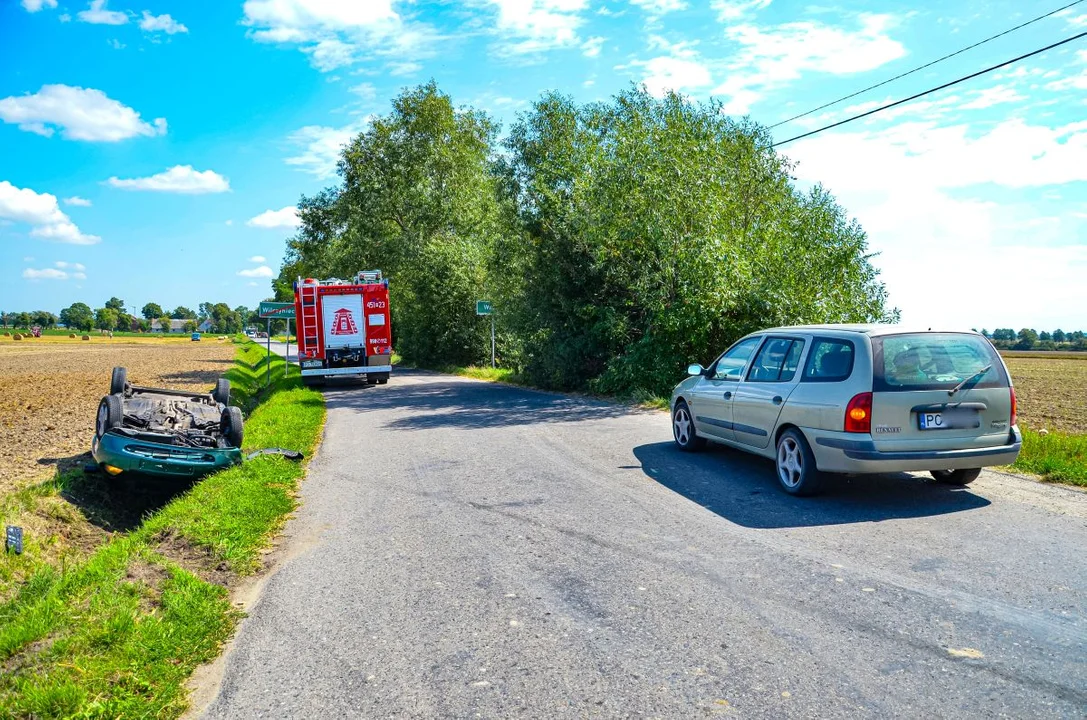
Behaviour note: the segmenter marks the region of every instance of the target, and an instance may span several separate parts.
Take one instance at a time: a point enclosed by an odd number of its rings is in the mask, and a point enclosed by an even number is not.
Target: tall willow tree
[[[771,150],[769,134],[754,123],[727,118],[716,103],[696,104],[674,93],[658,100],[642,89],[630,89],[607,103],[579,106],[563,95],[547,94],[512,129],[507,146],[506,183],[516,195],[524,236],[501,244],[495,267],[512,269],[503,286],[516,313],[511,320],[522,343],[524,369],[535,382],[556,387],[590,386],[609,392],[666,392],[688,359],[707,359],[737,337],[758,327],[803,322],[838,322],[889,319],[885,292],[866,253],[866,236],[821,187],[802,193],[792,185],[789,163]]]

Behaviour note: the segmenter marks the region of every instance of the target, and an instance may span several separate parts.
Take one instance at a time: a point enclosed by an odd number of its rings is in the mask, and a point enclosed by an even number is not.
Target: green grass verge
[[[40,560],[13,598],[0,606],[0,717],[178,717],[187,707],[184,683],[198,665],[214,658],[239,621],[239,614],[231,607],[226,586],[232,578],[259,570],[261,553],[296,505],[296,489],[305,467],[276,456],[265,456],[206,478],[161,508],[129,533],[119,533],[80,562],[55,564]],[[246,422],[246,448],[282,446],[312,454],[323,426],[324,406],[321,394],[301,387],[298,376],[285,377],[283,359],[272,356],[272,386],[264,388],[267,365],[263,350],[251,343],[240,345],[236,365],[229,374],[237,404],[253,409]]]
[[[1045,435],[1023,428],[1023,448],[1013,468],[1040,476],[1044,481],[1064,483],[1087,487],[1087,435],[1051,432]]]

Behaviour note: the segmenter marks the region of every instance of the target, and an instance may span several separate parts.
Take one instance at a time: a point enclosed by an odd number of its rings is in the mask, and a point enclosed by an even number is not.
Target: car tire
[[[233,447],[241,449],[244,438],[244,423],[241,409],[235,406],[229,406],[223,409],[221,420],[221,432],[228,443]]]
[[[706,440],[696,434],[693,419],[688,406],[684,400],[678,400],[675,405],[672,416],[673,439],[679,449],[685,452],[696,452],[706,447]]]
[[[213,391],[212,396],[215,401],[223,405],[229,405],[230,395],[230,383],[228,379],[224,378],[219,378]]]
[[[379,378],[375,375],[366,375],[366,381],[367,385],[375,385],[379,383]]]
[[[971,483],[978,478],[981,472],[979,467],[974,469],[944,470],[934,470],[930,473],[936,481],[943,484],[963,486]]]
[[[780,485],[786,493],[798,496],[810,496],[818,493],[822,486],[822,473],[818,470],[813,453],[805,437],[798,429],[788,429],[780,436],[776,445],[775,462],[775,470]]]
[[[109,395],[123,394],[127,383],[127,372],[125,367],[114,367],[112,372]]]
[[[123,404],[122,397],[118,394],[111,394],[106,396],[101,400],[96,417],[95,432],[96,437],[100,438],[110,430],[121,426],[123,422]]]
[[[377,376],[377,383],[383,385],[388,383],[390,377],[389,373],[382,373]]]

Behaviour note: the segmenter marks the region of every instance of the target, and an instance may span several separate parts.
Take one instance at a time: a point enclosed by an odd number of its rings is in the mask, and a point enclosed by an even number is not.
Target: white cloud
[[[422,69],[422,64],[410,61],[404,62],[390,62],[387,66],[389,73],[394,76],[399,76],[412,74]]]
[[[1076,16],[1070,14],[1070,10],[1060,14],[1066,16],[1066,22],[1073,28],[1082,28],[1087,27],[1087,14],[1084,14]]]
[[[844,75],[872,70],[905,55],[905,48],[887,34],[895,22],[890,15],[867,14],[860,16],[860,26],[856,31],[811,21],[796,22],[765,28],[749,24],[732,25],[726,29],[726,37],[742,46],[741,50],[728,65],[728,79],[713,91],[713,95],[723,95],[729,102],[729,113],[745,114],[751,105],[761,97],[760,89],[793,81],[808,72]]]
[[[38,269],[28,268],[23,271],[22,276],[27,279],[38,280],[44,279],[49,280],[65,280],[69,279],[69,274],[61,270],[50,268]]]
[[[190,165],[179,165],[149,177],[129,179],[110,178],[107,182],[112,187],[129,190],[140,190],[192,194],[218,193],[230,191],[229,182],[226,178],[211,170],[197,171]]]
[[[266,258],[258,255],[259,256],[254,256],[250,258],[250,262],[260,264],[266,263]]]
[[[1087,246],[1067,244],[1069,239],[1082,235],[1083,223],[1074,217],[1048,218],[1031,200],[994,202],[990,185],[1019,190],[1087,181],[1087,121],[1050,129],[1011,118],[983,132],[973,134],[965,124],[941,128],[932,123],[905,122],[887,130],[828,133],[798,142],[784,151],[799,163],[795,173],[804,182],[823,182],[861,223],[866,231],[893,303],[903,308],[904,321],[918,324],[971,326],[1066,324],[1072,309],[1087,306],[1087,286],[1080,281],[1087,273]],[[965,295],[926,292],[935,265],[986,278],[987,287],[1016,287],[1016,304],[992,306],[982,287],[960,286]]]
[[[661,97],[669,90],[680,92],[698,89],[712,84],[712,76],[706,66],[700,60],[663,56],[644,62],[646,73],[643,83],[651,94]]]
[[[686,9],[688,4],[683,0],[631,0],[632,4],[639,6],[643,10],[652,17],[658,17],[671,12]]]
[[[342,147],[365,128],[365,121],[338,128],[323,126],[306,126],[292,133],[288,138],[288,142],[300,148],[300,153],[285,159],[286,163],[323,180],[334,176]]]
[[[230,226],[234,225],[233,224],[233,220],[231,219],[229,219],[225,221],[225,225]]]
[[[959,107],[964,110],[985,109],[1001,104],[1021,101],[1027,99],[1013,88],[1001,85],[974,92],[975,98]]]
[[[295,206],[288,206],[278,210],[268,210],[254,217],[247,221],[247,226],[256,227],[271,229],[276,228],[296,228],[300,223]],[[254,262],[263,262],[263,260],[254,260]]]
[[[534,54],[553,49],[576,46],[580,42],[577,30],[583,22],[580,13],[588,8],[588,0],[485,0],[487,4],[494,7],[497,13],[495,33],[502,37],[497,49],[501,54],[512,55]]]
[[[43,239],[72,244],[88,245],[100,242],[101,237],[83,234],[60,209],[56,197],[47,193],[38,193],[30,189],[19,189],[7,181],[0,181],[0,217],[33,226],[30,235]]]
[[[363,2],[342,2],[335,0],[246,0],[243,5],[244,24],[250,27],[249,37],[258,42],[293,44],[310,56],[312,64],[321,71],[328,71],[374,56],[404,56],[425,57],[431,52],[430,46],[439,38],[431,26],[405,19],[393,9],[394,0],[367,0]]]
[[[107,0],[92,0],[88,9],[77,13],[77,18],[82,22],[93,24],[120,25],[128,23],[129,17],[125,12],[111,11],[106,8]]]
[[[82,207],[88,207],[92,205],[91,201],[85,199],[78,196],[73,196],[65,199],[63,201],[66,205]]]
[[[349,92],[350,92],[358,96],[362,101],[366,102],[374,100],[378,94],[376,88],[372,83],[364,82],[349,88]]]
[[[164,14],[157,17],[144,9],[142,18],[139,23],[139,27],[143,30],[149,32],[163,32],[169,35],[180,33],[188,33],[188,28],[183,24],[173,19],[169,14]]]
[[[246,284],[251,287],[256,287],[260,284],[254,281],[251,281]]]
[[[128,46],[117,39],[111,39],[107,40],[107,44],[111,46],[114,50],[121,50]]]
[[[57,261],[55,264],[56,267],[62,269],[70,270],[78,272],[82,272],[86,269],[84,265],[80,263],[71,263],[63,261]]]
[[[58,127],[65,138],[75,140],[114,142],[137,136],[152,137],[166,133],[166,119],[158,118],[150,124],[142,120],[138,112],[106,96],[101,90],[63,85],[45,85],[37,93],[0,99],[0,119],[8,123],[17,123],[20,129],[50,137]]]
[[[772,0],[712,0],[711,7],[718,12],[719,19],[723,22],[732,21],[742,17],[749,12],[756,12],[766,8],[771,4]]]
[[[581,45],[582,52],[585,57],[598,57],[606,38],[598,36],[595,36],[590,38]]]
[[[272,269],[264,264],[255,268],[241,270],[237,274],[238,276],[252,278],[270,278],[274,277],[274,273]]]
[[[33,13],[40,11],[44,7],[53,8],[57,8],[57,0],[22,0],[22,5],[28,12]]]

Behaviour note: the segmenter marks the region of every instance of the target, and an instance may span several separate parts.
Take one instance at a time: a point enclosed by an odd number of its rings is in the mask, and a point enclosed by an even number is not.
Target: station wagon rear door
[[[759,350],[734,396],[732,412],[735,440],[759,448],[768,447],[783,407],[800,380],[799,370],[807,344],[805,338],[797,336],[770,336]]]

